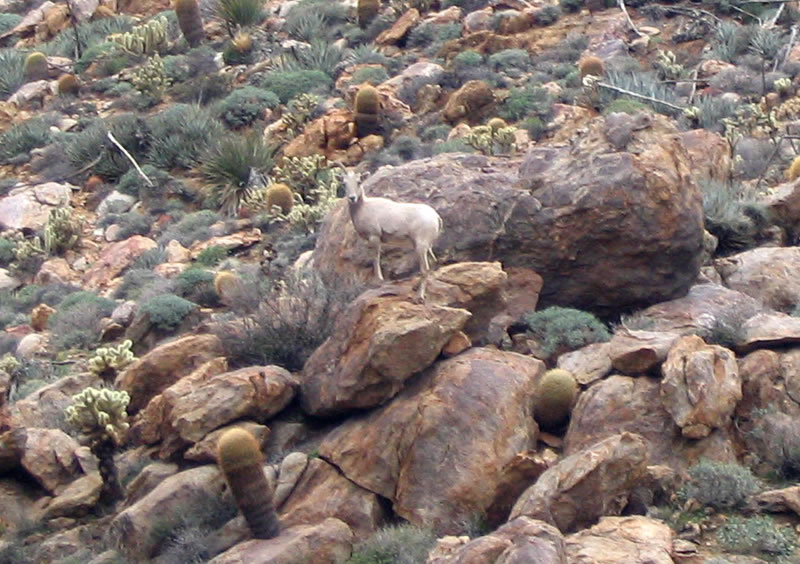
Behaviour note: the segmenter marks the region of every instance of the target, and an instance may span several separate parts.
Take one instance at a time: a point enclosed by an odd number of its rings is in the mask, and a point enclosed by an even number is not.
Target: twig
[[[645,35],[639,31],[633,22],[627,10],[625,5],[624,0],[618,0],[618,5],[625,16],[629,24],[632,29],[639,37],[643,37]]]
[[[698,81],[699,68],[701,63],[699,63],[695,68],[693,73],[692,86],[688,100],[688,104],[691,105],[695,96],[697,87]]]
[[[76,47],[76,51],[77,55],[76,60],[81,59],[83,51],[78,31],[78,25],[77,16],[76,16],[70,0],[66,0],[66,4],[69,11],[70,16],[70,20],[72,25],[75,37]]]
[[[641,99],[660,104],[677,111],[683,112],[686,108],[681,107],[659,99],[641,94],[637,93],[601,82],[597,82],[596,85],[603,88],[621,93],[632,97]]]
[[[766,23],[764,27],[769,28],[771,28],[775,26],[777,21],[780,17],[786,5],[787,4],[781,4],[775,15],[771,20]]]
[[[778,62],[777,58],[774,65],[773,72],[779,68],[783,68],[792,50],[795,41],[797,37],[798,29],[798,25],[792,26],[790,35],[786,50],[783,56]]]
[[[152,181],[149,178],[142,170],[134,158],[124,147],[113,135],[111,131],[107,131],[107,136],[112,143],[129,159],[141,177],[152,187],[153,185]]]

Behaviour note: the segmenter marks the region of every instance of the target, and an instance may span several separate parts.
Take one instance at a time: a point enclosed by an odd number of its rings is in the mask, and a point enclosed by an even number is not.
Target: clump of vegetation
[[[304,93],[310,93],[320,91],[326,91],[332,86],[333,82],[330,76],[319,70],[296,70],[292,71],[274,71],[266,75],[261,82],[260,87],[271,91],[277,95],[281,103],[286,103],[299,94]]]
[[[429,552],[433,547],[436,541],[436,536],[433,530],[409,524],[402,524],[385,527],[373,533],[370,537],[354,546],[352,555],[346,564],[373,564],[377,563],[408,564],[415,564],[425,561]]]
[[[196,260],[197,264],[207,267],[214,267],[224,260],[229,255],[225,247],[218,245],[212,245],[204,249],[197,255]]]
[[[729,521],[722,525],[717,532],[717,538],[722,547],[729,551],[740,554],[747,554],[771,557],[783,557],[792,555],[797,545],[797,533],[789,526],[781,526],[772,517],[761,515],[744,518],[731,517]]]
[[[167,88],[172,83],[166,72],[163,61],[159,55],[155,54],[147,60],[147,62],[134,72],[131,78],[131,82],[138,91],[151,97],[155,100],[160,100]]]
[[[189,247],[193,242],[206,240],[211,237],[210,226],[222,219],[216,212],[208,210],[202,210],[188,214],[175,223],[169,226],[159,238],[158,243],[161,245],[167,245],[172,239],[177,240],[183,247]],[[167,259],[165,255],[161,262]],[[164,251],[160,251],[159,255],[164,253]]]
[[[593,343],[609,341],[611,336],[606,326],[591,313],[576,309],[553,306],[524,316],[528,334],[537,342],[537,351],[544,359],[553,359],[562,354]]]
[[[50,142],[52,135],[50,128],[53,121],[47,117],[34,117],[13,126],[0,134],[0,164],[20,164],[29,160],[31,150],[45,145]]]
[[[74,210],[70,207],[52,209],[49,213],[48,221],[44,229],[44,249],[49,254],[57,254],[75,247],[80,240],[83,226],[83,218],[74,214]]]
[[[723,255],[752,248],[758,244],[761,234],[770,221],[766,208],[758,203],[755,195],[741,184],[707,180],[698,183],[703,196],[703,205],[706,229],[718,239],[717,253]]]
[[[536,116],[546,122],[551,114],[552,100],[552,96],[544,88],[529,86],[521,88],[515,88],[510,91],[509,95],[498,109],[499,116],[507,120],[513,121],[517,121],[529,116]]]
[[[553,429],[564,423],[569,416],[578,392],[578,385],[573,375],[568,371],[560,369],[554,369],[546,372],[539,381],[536,390],[534,404],[534,416],[537,422],[545,428]]]
[[[170,294],[165,294],[156,296],[147,301],[140,306],[140,312],[148,316],[151,325],[157,329],[167,332],[177,329],[183,322],[186,317],[196,309],[196,304],[178,296]]]
[[[152,164],[165,170],[176,168],[191,168],[199,164],[200,155],[214,140],[222,137],[225,128],[212,114],[208,109],[195,105],[175,104],[147,120],[152,133],[152,142],[149,147],[148,158]]]
[[[694,499],[703,505],[719,509],[734,509],[744,506],[746,499],[751,495],[758,492],[761,488],[759,481],[748,468],[735,464],[729,464],[703,460],[689,469],[689,480],[681,487],[679,494],[682,499]]]
[[[211,149],[204,159],[202,172],[209,185],[209,203],[227,215],[235,215],[243,203],[251,193],[251,175],[255,173],[266,174],[273,166],[276,147],[268,146],[261,135],[255,134],[226,137]]]
[[[231,37],[234,37],[234,30],[238,28],[250,26],[258,24],[264,17],[263,10],[264,4],[264,0],[219,0],[216,4],[216,10],[218,17],[225,22]]]
[[[137,359],[131,350],[133,342],[130,340],[126,340],[115,347],[110,346],[97,348],[88,363],[90,372],[97,375],[106,381],[113,381],[116,375]]]
[[[100,336],[99,321],[104,317],[108,317],[116,306],[116,302],[87,291],[80,291],[69,295],[60,303],[56,312],[49,317],[48,325],[52,335],[51,340],[58,350],[73,348],[89,349],[96,344]]]

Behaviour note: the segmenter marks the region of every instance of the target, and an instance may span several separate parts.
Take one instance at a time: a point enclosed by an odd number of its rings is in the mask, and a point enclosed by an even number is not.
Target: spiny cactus
[[[506,121],[499,117],[495,117],[490,119],[487,123],[487,125],[493,132],[508,127],[508,125]]]
[[[77,78],[74,74],[65,73],[60,76],[57,81],[57,91],[59,95],[77,96],[80,91],[80,84]]]
[[[66,421],[78,429],[87,440],[91,451],[98,459],[100,472],[103,482],[100,497],[102,501],[109,503],[122,498],[123,494],[113,457],[114,451],[123,444],[129,427],[127,409],[130,399],[128,392],[88,387],[72,397],[72,404],[65,409]]]
[[[357,16],[358,24],[362,29],[366,28],[369,24],[377,15],[380,9],[380,0],[358,0],[357,5]]]
[[[176,13],[180,29],[187,41],[190,47],[198,47],[205,37],[200,9],[196,0],[174,0],[173,7]]]
[[[11,376],[14,376],[20,369],[22,365],[20,361],[11,353],[7,353],[0,358],[0,370],[6,373]]]
[[[380,132],[380,100],[378,92],[373,86],[366,84],[360,87],[356,95],[354,106],[355,113],[356,133],[359,138]]]
[[[787,171],[787,176],[790,181],[793,181],[800,177],[800,156],[795,157]]]
[[[157,99],[160,99],[167,87],[171,84],[171,80],[167,74],[163,61],[159,55],[155,54],[143,65],[132,74],[131,81],[134,87],[139,91],[150,95]]]
[[[252,61],[253,51],[253,43],[252,36],[246,32],[239,32],[228,42],[223,51],[223,61],[229,65],[248,64]]]
[[[47,254],[55,254],[72,248],[77,244],[80,239],[83,224],[81,216],[75,216],[71,207],[51,209],[44,231],[44,248]]]
[[[279,207],[282,214],[286,215],[290,212],[293,206],[294,200],[293,192],[289,186],[283,183],[273,183],[267,190],[266,194],[267,202],[267,209],[271,211],[275,207]]]
[[[89,359],[88,363],[90,372],[94,373],[106,381],[110,381],[123,369],[135,361],[136,357],[130,349],[133,344],[131,340],[126,340],[116,347],[101,347],[96,349],[93,357]]]
[[[320,97],[314,94],[302,93],[293,98],[288,104],[289,111],[282,116],[282,122],[287,133],[293,138],[300,133],[307,122],[309,122],[314,111],[318,106],[320,102]]]
[[[537,385],[534,402],[534,418],[544,428],[552,429],[562,424],[570,414],[575,398],[578,392],[578,387],[575,379],[571,373],[562,369],[553,369],[546,372]]]
[[[485,155],[506,154],[510,154],[514,145],[516,128],[507,126],[503,120],[499,118],[493,118],[486,126],[477,126],[471,129],[464,139],[467,143]]]
[[[128,32],[109,35],[107,39],[119,45],[125,50],[136,55],[151,55],[168,46],[168,19],[164,16],[160,16],[159,18],[155,18],[146,23],[134,27]]]
[[[579,61],[579,68],[581,79],[588,75],[602,77],[605,72],[605,68],[603,60],[596,56],[587,56]]]
[[[218,441],[218,463],[230,487],[237,504],[255,538],[268,539],[278,535],[280,527],[273,503],[273,491],[265,476],[263,468],[263,458],[257,441],[252,434],[242,428],[234,428],[225,432]]]
[[[25,60],[23,68],[24,76],[26,81],[47,80],[49,73],[47,59],[43,53],[39,52],[34,52],[29,54]]]
[[[214,288],[221,301],[226,304],[229,304],[232,296],[234,294],[241,283],[241,279],[235,273],[228,271],[219,271],[214,278]]]

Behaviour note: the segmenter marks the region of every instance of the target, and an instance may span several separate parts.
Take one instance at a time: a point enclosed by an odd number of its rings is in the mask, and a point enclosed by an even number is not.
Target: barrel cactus
[[[236,502],[255,538],[264,539],[273,538],[279,534],[280,526],[274,506],[272,488],[266,478],[263,467],[263,458],[257,441],[251,433],[241,428],[234,428],[225,432],[220,438],[218,444],[218,463],[230,487]]]
[[[355,98],[355,113],[356,133],[359,138],[372,134],[380,133],[380,100],[378,92],[373,86],[366,84],[360,87]]]
[[[74,74],[66,73],[60,76],[57,81],[57,91],[60,96],[77,96],[80,91],[80,84],[77,78]]]
[[[198,47],[203,40],[205,35],[200,9],[196,0],[174,0],[173,7],[176,13],[180,29],[187,41],[190,47]]]
[[[571,411],[578,389],[577,383],[573,375],[568,371],[561,369],[554,369],[548,371],[543,375],[536,388],[534,403],[534,418],[543,428],[550,429],[556,428],[565,422]]]
[[[130,399],[127,392],[108,389],[99,389],[90,387],[71,397],[73,403],[65,409],[66,421],[78,429],[88,442],[91,451],[99,460],[99,469],[103,482],[100,497],[102,501],[111,502],[122,498],[123,494],[113,457],[114,451],[124,443],[129,427],[127,409]]]
[[[47,58],[42,52],[33,52],[26,57],[23,68],[24,76],[26,81],[47,80],[49,74]]]
[[[271,210],[275,207],[280,208],[282,214],[288,214],[291,210],[294,202],[293,197],[293,193],[290,187],[284,183],[273,183],[267,190],[266,196],[267,198],[267,209]]]
[[[357,18],[359,27],[366,28],[377,15],[380,9],[380,0],[358,0],[357,5]]]
[[[596,56],[591,55],[584,58],[579,61],[579,67],[580,75],[582,79],[586,76],[589,75],[601,77],[605,74],[605,66],[603,60]]]
[[[110,381],[123,369],[136,360],[135,356],[131,350],[132,344],[132,340],[126,340],[116,347],[101,347],[96,349],[93,357],[89,359],[89,370],[106,381]]]

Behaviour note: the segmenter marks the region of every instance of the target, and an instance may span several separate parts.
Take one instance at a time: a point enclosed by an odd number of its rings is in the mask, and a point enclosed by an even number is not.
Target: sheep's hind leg
[[[381,250],[381,243],[380,238],[376,237],[372,237],[370,240],[370,244],[375,248],[376,252],[374,263],[374,269],[375,275],[379,280],[383,281],[384,279],[381,268],[380,264]]]
[[[425,294],[426,285],[430,269],[430,266],[428,260],[428,253],[431,249],[425,248],[417,249],[420,265],[421,277],[418,294],[418,300],[424,304]]]

